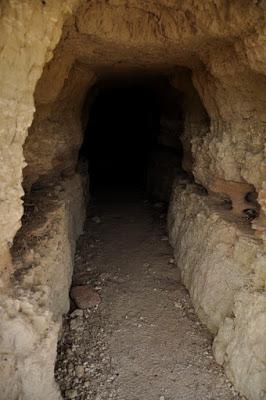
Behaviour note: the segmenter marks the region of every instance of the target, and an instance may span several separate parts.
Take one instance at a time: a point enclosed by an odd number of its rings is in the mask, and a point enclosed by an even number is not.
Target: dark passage
[[[169,85],[165,80],[155,82],[141,83],[128,81],[117,84],[104,84],[96,90],[92,104],[90,105],[88,122],[81,151],[81,156],[87,158],[89,162],[90,188],[91,194],[103,187],[117,186],[121,187],[138,186],[141,190],[148,187],[150,179],[150,168],[156,169],[155,157],[166,175],[169,173],[162,164],[168,163],[168,170],[181,165],[182,150],[179,139],[179,135],[182,128],[182,116],[180,102],[180,94]],[[173,135],[169,143],[169,136]]]

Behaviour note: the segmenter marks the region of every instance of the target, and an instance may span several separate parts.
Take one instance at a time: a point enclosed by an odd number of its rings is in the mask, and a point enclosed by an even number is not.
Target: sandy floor
[[[241,398],[234,390],[214,361],[211,352],[211,337],[195,316],[187,292],[180,282],[177,266],[173,262],[171,249],[167,240],[165,228],[165,216],[163,210],[145,202],[143,195],[134,193],[123,194],[106,194],[92,200],[94,205],[90,207],[85,231],[79,241],[73,280],[73,284],[87,284],[100,294],[102,303],[92,309],[73,311],[65,318],[62,337],[59,347],[56,375],[64,398],[103,400],[107,399],[130,400],[236,400]]]

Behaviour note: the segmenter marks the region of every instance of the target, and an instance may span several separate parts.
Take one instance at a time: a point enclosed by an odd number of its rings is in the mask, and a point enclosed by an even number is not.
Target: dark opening
[[[113,187],[123,187],[136,186],[143,189],[156,185],[152,176],[160,173],[173,175],[175,168],[181,168],[182,148],[179,138],[182,127],[181,97],[180,93],[170,86],[165,78],[144,82],[135,82],[125,81],[117,83],[103,82],[95,92],[94,99],[89,108],[89,117],[80,154],[82,158],[87,158],[89,163],[90,189],[92,194],[101,188]]]

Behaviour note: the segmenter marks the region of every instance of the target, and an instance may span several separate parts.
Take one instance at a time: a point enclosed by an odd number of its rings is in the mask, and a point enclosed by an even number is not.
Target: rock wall
[[[31,194],[29,205],[25,199],[26,211],[21,229],[17,234],[12,251],[13,260],[16,271],[12,280],[14,289],[13,296],[2,296],[0,302],[1,328],[1,379],[0,384],[1,398],[12,400],[18,399],[25,400],[60,400],[61,396],[54,380],[54,367],[57,351],[57,343],[59,331],[61,327],[61,316],[69,310],[69,290],[71,282],[76,239],[82,231],[85,214],[85,209],[83,193],[84,185],[80,176],[76,175],[70,179],[65,180]]]
[[[0,121],[1,139],[0,161],[1,165],[1,200],[0,213],[1,217],[0,254],[0,269],[2,282],[1,287],[8,279],[12,268],[9,253],[9,249],[12,244],[13,238],[20,226],[20,222],[23,211],[21,197],[23,193],[21,185],[22,179],[22,168],[25,166],[22,147],[26,137],[28,128],[31,124],[35,108],[33,96],[35,86],[42,73],[44,64],[51,59],[53,50],[60,38],[62,27],[67,14],[71,12],[76,4],[77,0],[68,0],[64,2],[45,2],[30,0],[25,2],[4,0],[1,4],[0,32],[1,42],[0,95],[2,112]]]
[[[180,140],[181,140],[183,149],[182,166],[185,171],[192,176],[192,173],[195,161],[195,152],[192,153],[192,139],[197,138],[198,142],[203,139],[209,131],[210,127],[210,119],[199,95],[192,82],[192,75],[190,70],[179,68],[178,73],[175,73],[170,82],[175,88],[179,90],[183,97],[182,101],[183,125],[180,134]]]
[[[53,50],[60,38],[64,21],[77,5],[76,0],[50,2],[42,1],[12,1],[4,0],[1,4],[0,32],[1,42],[0,94],[2,114],[0,120],[1,138],[0,161],[1,165],[0,250],[1,297],[0,302],[1,324],[1,342],[0,346],[1,358],[1,399],[61,399],[60,395],[54,381],[54,367],[61,314],[67,310],[68,289],[71,277],[71,268],[77,229],[72,218],[78,219],[78,231],[82,223],[81,208],[82,190],[76,182],[76,196],[80,196],[79,207],[74,210],[74,205],[69,196],[70,192],[55,205],[53,211],[44,215],[35,215],[39,232],[33,234],[36,242],[42,238],[39,248],[37,243],[34,250],[26,244],[28,254],[15,260],[15,264],[11,261],[10,250],[15,235],[21,225],[21,219],[23,212],[21,196],[23,195],[22,185],[22,170],[25,165],[23,153],[23,144],[32,121],[35,108],[33,96],[36,84],[42,73],[44,65],[51,59]],[[31,232],[29,226],[25,225],[27,238],[30,242]],[[47,228],[52,228],[52,237],[47,235]],[[18,272],[18,263],[21,268],[21,281]],[[63,273],[55,279],[55,271]],[[10,282],[10,274],[16,270],[15,274]]]
[[[217,43],[218,50],[213,48],[201,54],[202,66],[192,70],[192,81],[208,114],[208,118],[204,120],[204,112],[199,112],[203,107],[192,108],[198,95],[191,97],[191,90],[184,79],[180,79],[180,72],[171,83],[185,94],[185,114],[191,119],[195,116],[194,125],[186,124],[182,137],[185,152],[184,167],[199,185],[203,185],[202,194],[198,194],[196,187],[183,182],[176,183],[169,212],[169,233],[176,257],[184,282],[190,293],[195,307],[201,319],[216,336],[214,342],[214,353],[217,361],[223,365],[227,374],[238,390],[249,398],[256,400],[265,398],[266,348],[261,337],[266,334],[265,313],[265,200],[265,151],[264,147],[265,129],[265,76],[262,68],[266,52],[261,48],[265,9],[261,13],[256,25],[250,30],[244,32],[230,43]],[[248,10],[246,19],[235,9],[236,22],[251,22],[256,15],[256,7]],[[227,11],[230,15],[237,3],[232,3]],[[255,199],[258,193],[258,204]]]
[[[33,183],[38,182],[44,184],[53,179],[60,176],[74,175],[77,164],[79,151],[83,138],[82,122],[81,117],[83,104],[89,89],[96,80],[96,75],[81,64],[75,64],[65,77],[63,87],[57,87],[58,93],[53,86],[53,93],[47,93],[46,87],[50,88],[51,83],[49,79],[47,81],[47,66],[38,85],[35,93],[36,111],[33,123],[29,130],[28,136],[24,146],[24,153],[27,165],[23,172],[24,177],[23,186],[28,191]]]
[[[261,339],[266,333],[266,296],[265,292],[266,282],[265,265],[266,259],[265,248],[261,240],[257,237],[248,220],[234,214],[222,198],[211,196],[200,186],[192,184],[183,179],[175,182],[168,218],[168,225],[171,243],[174,249],[175,257],[181,272],[183,281],[190,293],[192,301],[201,320],[210,330],[216,336],[214,342],[214,353],[217,361],[224,366],[227,373],[238,389],[250,399],[263,399],[265,395],[266,370],[265,366],[266,346],[265,341]]]

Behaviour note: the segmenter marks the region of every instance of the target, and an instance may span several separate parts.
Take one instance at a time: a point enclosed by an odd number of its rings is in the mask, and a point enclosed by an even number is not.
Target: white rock
[[[68,389],[70,390],[66,390],[65,394],[67,399],[73,399],[77,397],[78,395],[77,390],[75,389]]]
[[[82,378],[84,375],[84,367],[81,365],[77,366],[75,369],[75,373],[78,378]]]

